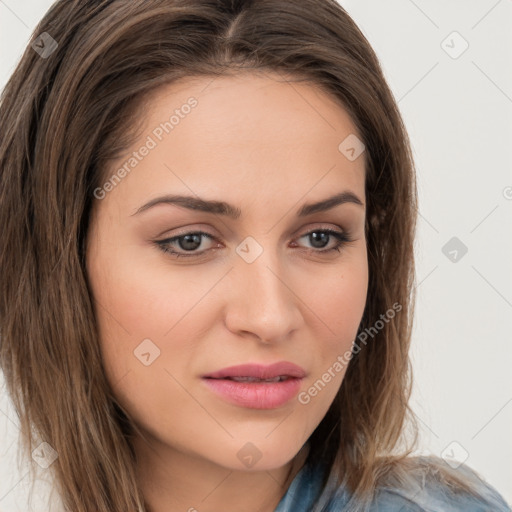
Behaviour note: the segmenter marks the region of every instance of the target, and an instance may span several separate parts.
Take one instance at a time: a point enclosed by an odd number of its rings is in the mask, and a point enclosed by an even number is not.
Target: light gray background
[[[401,0],[346,0],[340,2],[358,24],[376,51],[405,120],[412,142],[417,166],[420,201],[416,249],[418,284],[418,296],[412,352],[415,385],[412,404],[422,428],[421,453],[432,453],[467,463],[512,503],[512,286],[512,44],[512,0],[451,1]],[[37,23],[52,3],[48,0],[0,0],[0,89],[5,85]],[[0,391],[0,512],[28,511],[26,467],[15,469],[18,420],[4,391]],[[469,249],[464,256],[456,245],[442,249],[454,236]],[[34,501],[34,511],[48,509]]]

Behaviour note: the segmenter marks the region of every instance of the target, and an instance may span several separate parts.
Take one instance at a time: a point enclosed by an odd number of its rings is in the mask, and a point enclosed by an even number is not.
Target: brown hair
[[[47,33],[59,44],[50,55],[42,56],[29,45],[2,94],[0,109],[0,222],[4,233],[0,258],[0,362],[13,403],[21,420],[21,438],[28,453],[42,440],[48,442],[59,454],[52,467],[66,508],[75,512],[147,510],[136,477],[136,459],[130,442],[135,426],[114,397],[105,377],[93,307],[85,269],[85,250],[90,216],[94,205],[93,191],[102,184],[108,162],[128,146],[135,132],[125,130],[140,112],[140,99],[156,87],[183,77],[232,75],[245,70],[274,71],[289,80],[306,81],[330,93],[350,115],[366,146],[366,188],[369,279],[368,299],[359,331],[373,326],[394,302],[403,307],[351,360],[339,392],[324,419],[311,436],[308,461],[323,461],[340,484],[343,479],[358,500],[370,499],[378,483],[388,475],[407,471],[418,432],[408,401],[411,390],[409,351],[414,303],[414,270],[413,247],[417,205],[414,169],[408,138],[398,108],[383,76],[377,57],[360,30],[335,0],[57,0],[36,28],[31,43],[42,33]],[[471,489],[439,460],[438,471],[458,489]],[[414,441],[399,450],[408,419]]]

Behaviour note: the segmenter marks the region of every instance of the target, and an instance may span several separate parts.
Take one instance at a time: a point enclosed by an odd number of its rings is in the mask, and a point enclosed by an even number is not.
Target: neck
[[[137,471],[148,512],[219,512],[237,512],[241,510],[249,510],[256,512],[273,512],[284,495],[293,480],[304,464],[309,448],[307,442],[290,462],[281,467],[270,470],[258,471],[242,471],[221,467],[210,461],[163,446],[158,445],[153,440],[149,443],[137,437],[135,445],[138,463]]]

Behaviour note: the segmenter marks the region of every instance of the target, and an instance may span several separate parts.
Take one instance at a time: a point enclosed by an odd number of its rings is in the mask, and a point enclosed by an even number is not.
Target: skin
[[[277,74],[247,73],[229,77],[184,79],[153,91],[143,111],[143,130],[134,145],[107,170],[108,179],[165,119],[192,96],[199,102],[103,199],[96,201],[88,235],[87,268],[99,326],[101,350],[107,378],[119,403],[127,410],[142,433],[134,439],[142,488],[151,512],[188,511],[273,511],[305,459],[308,438],[323,418],[340,387],[346,367],[305,405],[296,398],[272,410],[252,409],[228,403],[207,389],[200,376],[235,364],[291,361],[308,372],[299,389],[306,392],[353,344],[365,306],[368,283],[367,250],[365,236],[365,154],[351,162],[337,148],[346,136],[359,133],[345,110],[333,98],[311,84],[283,81]],[[140,206],[163,194],[181,194],[228,202],[243,212],[239,220],[162,203],[135,215]],[[155,241],[200,230],[210,233],[216,240],[201,238],[192,251],[203,255],[180,259],[162,251]],[[303,204],[320,201],[342,191],[352,191],[364,204],[346,203],[301,219],[295,214]],[[336,251],[320,254],[338,241],[332,236],[317,244],[308,233],[324,229],[348,232],[353,240]],[[253,237],[264,251],[250,264],[235,251],[247,236]],[[159,348],[160,356],[146,367],[133,353],[145,338]],[[243,464],[236,453],[250,441],[262,457],[251,468]],[[184,254],[188,247],[183,239],[170,247]]]

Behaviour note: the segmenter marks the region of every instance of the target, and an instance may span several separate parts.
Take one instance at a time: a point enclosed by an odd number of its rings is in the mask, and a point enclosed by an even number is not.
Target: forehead
[[[285,138],[300,137],[310,137],[316,133],[320,135],[328,131],[357,133],[357,129],[339,99],[330,94],[318,85],[310,81],[297,81],[292,77],[270,72],[247,71],[231,76],[205,77],[188,77],[159,87],[146,96],[144,106],[139,113],[147,120],[146,129],[155,126],[162,122],[162,117],[169,118],[173,111],[182,109],[192,97],[197,103],[192,112],[195,128],[204,139],[207,135],[230,136],[235,141],[256,133],[261,140],[262,130],[269,134],[266,138],[270,140],[273,134],[278,133],[282,136],[274,142],[279,145]],[[187,117],[187,113],[179,119]]]
[[[137,195],[154,195],[161,192],[162,187],[181,192],[193,192],[202,196],[232,196],[242,201],[254,199],[256,193],[263,198],[268,192],[269,202],[281,189],[297,199],[318,184],[318,194],[324,196],[347,186],[364,198],[364,155],[351,162],[339,149],[340,143],[348,137],[358,133],[353,121],[337,99],[310,82],[287,81],[284,76],[267,73],[246,73],[233,76],[185,78],[158,88],[145,97],[138,112],[142,128],[140,136],[130,149],[115,165],[120,167],[134,151],[151,141],[151,148],[137,164],[127,180]]]

